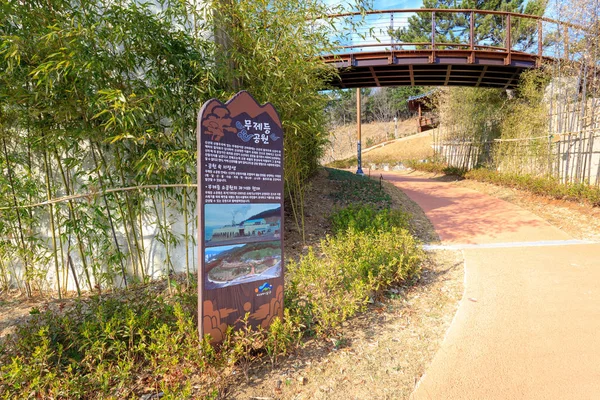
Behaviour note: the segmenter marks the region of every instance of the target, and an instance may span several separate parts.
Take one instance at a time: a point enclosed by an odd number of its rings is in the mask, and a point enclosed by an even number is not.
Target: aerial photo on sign
[[[281,239],[281,203],[249,204],[205,204],[205,246],[219,246]]]
[[[205,267],[206,273],[205,288],[209,290],[272,278],[278,278],[281,274],[281,241],[270,241],[226,246],[210,247],[205,249]]]

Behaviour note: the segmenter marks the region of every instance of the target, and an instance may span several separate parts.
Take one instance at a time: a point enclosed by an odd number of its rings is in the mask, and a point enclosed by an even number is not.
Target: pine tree
[[[465,9],[488,10],[511,12],[540,16],[544,13],[548,0],[532,0],[524,4],[524,0],[465,0],[461,1],[451,0],[423,0],[423,8],[450,9]],[[470,23],[470,13],[435,13],[435,43],[469,43]],[[501,15],[485,14],[475,14],[474,28],[475,44],[490,46],[504,46],[506,34],[506,17]],[[423,12],[409,18],[408,27],[399,29],[392,33],[397,40],[406,43],[431,43],[432,19],[432,14],[428,12]],[[511,31],[513,46],[525,49],[535,41],[534,37],[537,27],[535,20],[520,18],[514,21]]]

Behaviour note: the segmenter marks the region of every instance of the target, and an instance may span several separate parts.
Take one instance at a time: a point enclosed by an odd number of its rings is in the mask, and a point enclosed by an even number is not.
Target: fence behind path
[[[470,137],[468,127],[452,128],[444,127],[436,129],[433,133],[434,148],[437,156],[452,167],[469,170],[477,166],[487,166],[498,171],[539,176],[552,176],[564,183],[582,183],[590,185],[600,186],[600,114],[597,109],[600,104],[600,99],[590,99],[585,110],[580,107],[573,107],[549,117],[549,134],[541,136],[510,139],[500,139],[475,141]]]

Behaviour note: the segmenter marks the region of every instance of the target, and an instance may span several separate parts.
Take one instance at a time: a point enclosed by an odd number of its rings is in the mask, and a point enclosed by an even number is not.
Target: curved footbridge
[[[578,399],[600,399],[600,244],[579,241],[520,207],[486,195],[445,182],[434,181],[427,177],[402,173],[384,173],[382,177],[401,189],[424,210],[442,240],[441,248],[461,249],[465,260],[465,290],[456,315],[439,350],[412,395],[410,399]]]
[[[526,70],[540,66],[544,60],[555,58],[563,47],[556,42],[555,37],[568,37],[571,26],[549,18],[509,12],[463,9],[404,9],[400,10],[379,10],[362,13],[350,13],[328,16],[330,20],[350,21],[357,24],[350,35],[342,40],[343,44],[336,53],[323,56],[326,62],[334,64],[339,70],[339,79],[331,84],[341,88],[350,88],[392,86],[461,86],[490,87],[510,89],[516,87],[521,73]],[[427,21],[431,29],[422,35],[430,40],[424,42],[399,42],[397,33],[408,27],[410,17]],[[454,40],[449,44],[438,27],[446,25],[452,20]],[[499,31],[492,34],[481,32],[485,23]]]

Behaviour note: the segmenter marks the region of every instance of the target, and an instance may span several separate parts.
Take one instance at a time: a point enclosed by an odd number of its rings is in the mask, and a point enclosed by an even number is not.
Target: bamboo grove
[[[306,16],[327,14],[328,10],[310,1],[249,1],[208,3],[191,0],[182,1],[136,2],[121,0],[0,0],[0,288],[27,293],[50,291],[60,296],[69,291],[100,291],[185,271],[188,278],[196,271],[196,143],[195,118],[201,103],[213,97],[225,100],[239,89],[249,89],[260,102],[271,101],[280,111],[285,131],[285,180],[289,202],[301,229],[302,195],[307,177],[315,171],[325,138],[323,109],[327,100],[318,93],[332,72],[313,56],[331,47],[328,25],[316,28],[306,24]],[[217,21],[229,47],[226,53],[213,38]]]

